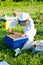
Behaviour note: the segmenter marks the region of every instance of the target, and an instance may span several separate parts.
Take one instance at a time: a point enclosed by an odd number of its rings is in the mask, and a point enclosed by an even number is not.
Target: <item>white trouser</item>
[[[16,57],[20,52],[22,50],[26,50],[31,48],[32,44],[32,42],[28,40],[24,45],[22,49],[18,48],[13,51],[17,52],[15,54]]]
[[[26,50],[31,48],[32,44],[32,42],[28,40],[24,45],[22,49],[20,50]]]

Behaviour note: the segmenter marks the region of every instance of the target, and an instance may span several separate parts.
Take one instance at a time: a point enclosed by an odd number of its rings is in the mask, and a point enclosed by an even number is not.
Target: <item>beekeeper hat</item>
[[[29,16],[28,13],[21,13],[18,17],[19,22],[20,21],[24,21],[27,20]]]

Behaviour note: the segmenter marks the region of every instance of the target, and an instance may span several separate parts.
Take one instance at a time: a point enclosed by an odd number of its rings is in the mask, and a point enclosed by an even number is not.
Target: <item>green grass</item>
[[[10,65],[43,65],[43,54],[38,53],[38,54],[31,51],[32,50],[22,51],[22,53],[19,56],[15,57],[14,54],[16,53],[6,45],[4,44],[4,37],[8,32],[5,30],[4,29],[0,28],[0,61],[4,60],[7,61]],[[5,14],[6,13],[7,15],[12,15],[12,14],[14,11],[17,11],[20,12],[21,11],[21,12],[28,12],[31,16],[33,18],[34,21],[35,27],[37,31],[37,34],[36,33],[35,40],[41,40],[42,39],[43,40],[43,23],[40,24],[39,22],[42,22],[42,20],[40,19],[41,16],[40,16],[40,13],[42,13],[43,12],[43,4],[42,3],[40,4],[40,3],[37,3],[33,5],[33,4],[32,5],[31,4],[30,5],[28,3],[23,4],[25,2],[21,3],[21,2],[13,4],[12,5],[10,4],[11,6],[8,5],[8,6],[7,5],[5,6],[5,4],[2,4],[2,6],[0,6],[0,15]],[[15,31],[18,31],[18,28],[20,32],[23,32],[22,28],[20,27],[20,25],[18,25],[15,27]],[[17,4],[15,5],[15,4]],[[36,4],[38,4],[36,5]],[[19,6],[20,5],[20,6]],[[3,6],[3,7],[2,6]]]

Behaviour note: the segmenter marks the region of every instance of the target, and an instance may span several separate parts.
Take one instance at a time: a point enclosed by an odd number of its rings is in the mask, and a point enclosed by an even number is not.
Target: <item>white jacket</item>
[[[32,19],[28,13],[28,21],[30,22],[28,26],[22,26],[24,31],[25,35],[28,37],[29,41],[33,41],[34,37],[36,33],[36,29],[35,29],[33,20]],[[11,28],[15,25],[18,24],[18,20],[13,20],[10,25],[9,28]]]
[[[31,17],[29,15],[29,20],[30,22],[28,26],[23,27],[24,31],[24,32],[27,36],[29,40],[29,41],[33,41],[34,37],[36,33],[36,30],[34,26],[34,23]]]

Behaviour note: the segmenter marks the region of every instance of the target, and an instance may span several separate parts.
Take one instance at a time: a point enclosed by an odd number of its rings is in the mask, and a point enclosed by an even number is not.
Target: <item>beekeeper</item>
[[[35,33],[36,35],[36,30],[34,26],[34,23],[32,19],[28,13],[26,13],[22,12],[18,17],[17,21],[16,19],[12,21],[12,22],[9,27],[8,31],[10,32],[8,33],[12,33],[11,30],[11,28],[15,25],[19,23],[22,27],[24,32],[24,36],[27,36],[28,37],[28,41],[26,42],[22,48],[22,50],[27,49],[29,49],[31,46],[31,41],[35,40],[34,39]],[[15,49],[16,55],[15,53],[15,57],[19,52],[20,49]],[[18,28],[18,30],[19,30],[19,29]]]

